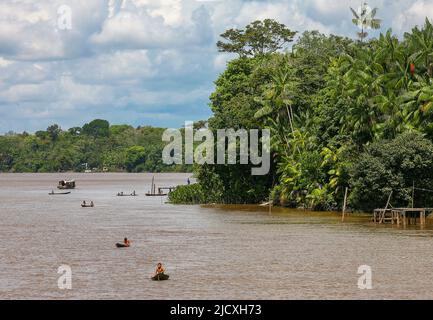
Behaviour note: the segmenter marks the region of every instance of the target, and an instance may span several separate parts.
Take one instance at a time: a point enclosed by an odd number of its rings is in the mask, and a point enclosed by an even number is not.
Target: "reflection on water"
[[[433,230],[430,226],[405,229],[394,226],[374,226],[367,216],[351,216],[342,224],[338,213],[316,213],[273,208],[270,215],[268,207],[246,206],[175,206],[165,203],[165,198],[143,196],[150,188],[151,174],[21,174],[0,174],[0,267],[0,297],[4,299],[18,298],[33,299],[229,299],[348,299],[433,298],[433,280],[429,272],[432,266]],[[78,187],[68,196],[49,196],[48,192],[63,178],[76,178]],[[72,290],[62,291],[57,288],[57,269],[62,263],[72,267]],[[373,290],[359,290],[357,269],[360,265],[370,265],[373,271]],[[159,186],[186,184],[187,174],[157,174],[156,181]],[[149,278],[159,260],[166,265],[170,280],[163,282],[152,282]],[[114,245],[126,236],[132,240],[132,248],[116,249]],[[139,197],[115,197],[118,191],[131,192],[137,190]],[[96,207],[91,209],[80,208],[82,200],[94,200]]]

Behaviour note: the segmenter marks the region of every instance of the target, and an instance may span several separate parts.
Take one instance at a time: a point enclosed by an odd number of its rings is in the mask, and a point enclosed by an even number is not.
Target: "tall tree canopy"
[[[88,123],[83,126],[82,132],[85,134],[96,137],[107,137],[109,134],[109,128],[110,126],[108,121],[99,119],[96,119]]]
[[[220,36],[226,40],[226,42],[220,41],[217,42],[217,46],[220,52],[225,52],[236,53],[243,57],[250,56],[263,55],[269,53],[273,53],[284,48],[289,42],[293,41],[296,32],[290,30],[283,24],[271,19],[266,19],[262,21],[258,20],[251,23],[246,26],[245,29],[229,29]]]

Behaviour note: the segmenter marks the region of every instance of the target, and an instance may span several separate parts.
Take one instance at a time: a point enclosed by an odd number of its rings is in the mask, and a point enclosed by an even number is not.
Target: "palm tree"
[[[378,8],[371,9],[367,3],[363,3],[360,7],[358,12],[354,10],[354,9],[350,7],[350,11],[351,10],[354,17],[352,20],[353,24],[357,25],[361,30],[361,32],[356,33],[362,42],[369,34],[364,30],[369,29],[380,29],[381,20],[375,18]]]
[[[297,93],[298,88],[298,84],[294,79],[293,72],[288,68],[283,68],[282,70],[278,70],[275,75],[272,76],[272,82],[269,84],[262,97],[257,97],[255,100],[264,106],[255,113],[255,119],[264,119],[271,122],[271,128],[276,129],[280,134],[287,148],[290,147],[289,137],[295,138],[294,117],[294,113],[292,108],[293,100]],[[290,134],[284,133],[277,129],[278,128],[287,126],[285,125],[288,124],[291,130]]]

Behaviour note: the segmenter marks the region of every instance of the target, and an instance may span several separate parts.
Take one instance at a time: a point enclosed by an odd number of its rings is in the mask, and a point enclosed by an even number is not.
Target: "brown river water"
[[[271,214],[267,208],[253,206],[192,206],[166,204],[166,198],[143,196],[150,188],[152,174],[0,174],[0,299],[394,299],[433,299],[433,228],[385,226],[376,226],[370,222],[369,217],[350,217],[342,224],[337,213],[318,213],[274,208]],[[78,188],[66,196],[49,196],[48,192],[55,188],[57,180],[75,178]],[[155,174],[157,186],[185,184],[189,174]],[[60,276],[57,272],[60,265],[70,265],[72,272],[72,290],[59,290],[57,283]],[[372,268],[372,290],[358,289],[358,268],[362,264]],[[162,261],[171,280],[159,282],[149,280],[156,263]],[[126,236],[132,240],[132,247],[118,250],[114,245]],[[118,191],[132,192],[135,189],[139,197],[115,197]],[[81,200],[94,201],[96,208],[80,208]]]

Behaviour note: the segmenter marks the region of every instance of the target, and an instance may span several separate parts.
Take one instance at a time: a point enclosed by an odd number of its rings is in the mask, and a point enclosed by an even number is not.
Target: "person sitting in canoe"
[[[130,240],[129,240],[125,237],[122,243],[116,243],[116,247],[119,248],[123,248],[130,247],[131,243],[130,244]]]
[[[165,270],[163,266],[162,267],[162,263],[158,263],[156,268],[155,275],[154,275],[150,278],[154,281],[168,280],[169,279],[169,275],[165,274]]]
[[[165,270],[163,266],[162,267],[162,263],[158,263],[156,268],[155,275],[155,276],[160,274],[164,274]]]
[[[87,205],[86,201],[82,201],[84,202],[80,205],[83,207],[94,207],[94,204],[92,200],[89,205],[88,203]]]

